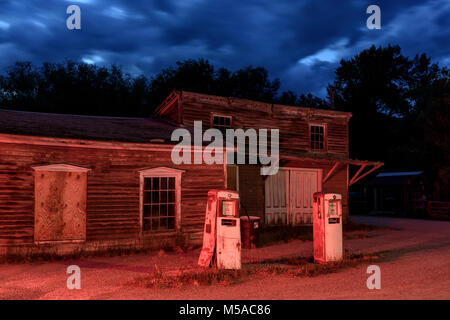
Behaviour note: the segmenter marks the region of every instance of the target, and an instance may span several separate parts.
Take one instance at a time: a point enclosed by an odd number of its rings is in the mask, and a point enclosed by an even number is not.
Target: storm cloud
[[[145,74],[149,77],[179,60],[205,58],[216,66],[234,70],[249,65],[266,67],[272,76],[281,78],[282,89],[325,96],[325,88],[333,79],[333,73],[341,58],[347,58],[372,45],[399,44],[405,54],[411,56],[425,52],[442,66],[450,66],[450,2],[445,0],[399,1],[336,1],[210,0],[146,0],[130,1],[90,0],[0,1],[0,66],[1,70],[17,61],[48,62],[59,62],[69,59],[102,65],[117,64],[133,75]],[[366,26],[366,7],[376,3],[381,9],[381,30],[369,30]],[[81,30],[70,30],[66,28],[67,6],[75,4],[81,8]]]

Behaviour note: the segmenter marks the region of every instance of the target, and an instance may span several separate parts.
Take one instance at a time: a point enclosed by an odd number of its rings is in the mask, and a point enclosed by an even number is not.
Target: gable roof
[[[163,140],[157,142],[171,143],[171,133],[178,127],[166,122],[152,118],[136,118],[92,116],[44,113],[6,110],[0,109],[0,133],[20,135],[35,136],[57,138],[77,139],[107,141],[133,142],[140,143],[150,143],[152,139]]]
[[[269,114],[282,114],[287,112],[293,115],[312,113],[324,116],[337,117],[343,117],[348,119],[352,116],[351,112],[333,110],[329,109],[315,108],[287,105],[282,105],[274,103],[252,100],[241,98],[220,96],[208,94],[174,89],[165,99],[165,100],[158,105],[154,112],[155,115],[161,115],[165,110],[168,107],[183,96],[187,96],[207,100],[218,105],[232,105],[237,108],[245,109],[256,110]]]

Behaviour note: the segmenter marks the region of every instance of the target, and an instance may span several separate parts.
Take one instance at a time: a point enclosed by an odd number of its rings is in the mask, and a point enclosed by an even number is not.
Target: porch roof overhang
[[[329,163],[334,163],[332,167],[324,176],[321,183],[324,183],[330,179],[331,177],[341,165],[354,165],[359,167],[355,174],[350,178],[349,176],[348,186],[352,185],[384,165],[384,162],[353,159],[342,157],[324,156],[300,155],[288,154],[284,154],[280,156],[280,161],[287,160],[310,160]]]

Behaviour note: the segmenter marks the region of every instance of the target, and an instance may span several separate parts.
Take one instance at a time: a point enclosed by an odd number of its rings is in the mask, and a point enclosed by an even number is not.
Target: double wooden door
[[[265,183],[265,224],[286,224],[293,225],[312,224],[312,219],[313,193],[321,191],[321,169],[310,169],[294,168],[280,169],[276,175],[268,176]]]

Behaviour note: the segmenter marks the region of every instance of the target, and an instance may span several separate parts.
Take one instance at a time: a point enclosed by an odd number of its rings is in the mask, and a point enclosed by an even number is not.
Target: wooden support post
[[[361,165],[361,166],[352,178],[349,183],[349,187],[350,186],[355,182],[355,180],[361,172],[366,166],[366,164],[365,164]]]
[[[358,177],[356,177],[357,175],[354,176],[350,182],[349,186],[355,183],[369,174],[382,166],[384,164],[379,163],[375,165],[374,166],[374,167],[360,176]],[[358,172],[359,173],[361,171],[362,167]],[[363,168],[365,166],[364,164]]]
[[[337,168],[339,166],[340,162],[336,162],[334,165],[323,179],[322,182],[323,183],[325,183],[329,178],[332,174]]]

